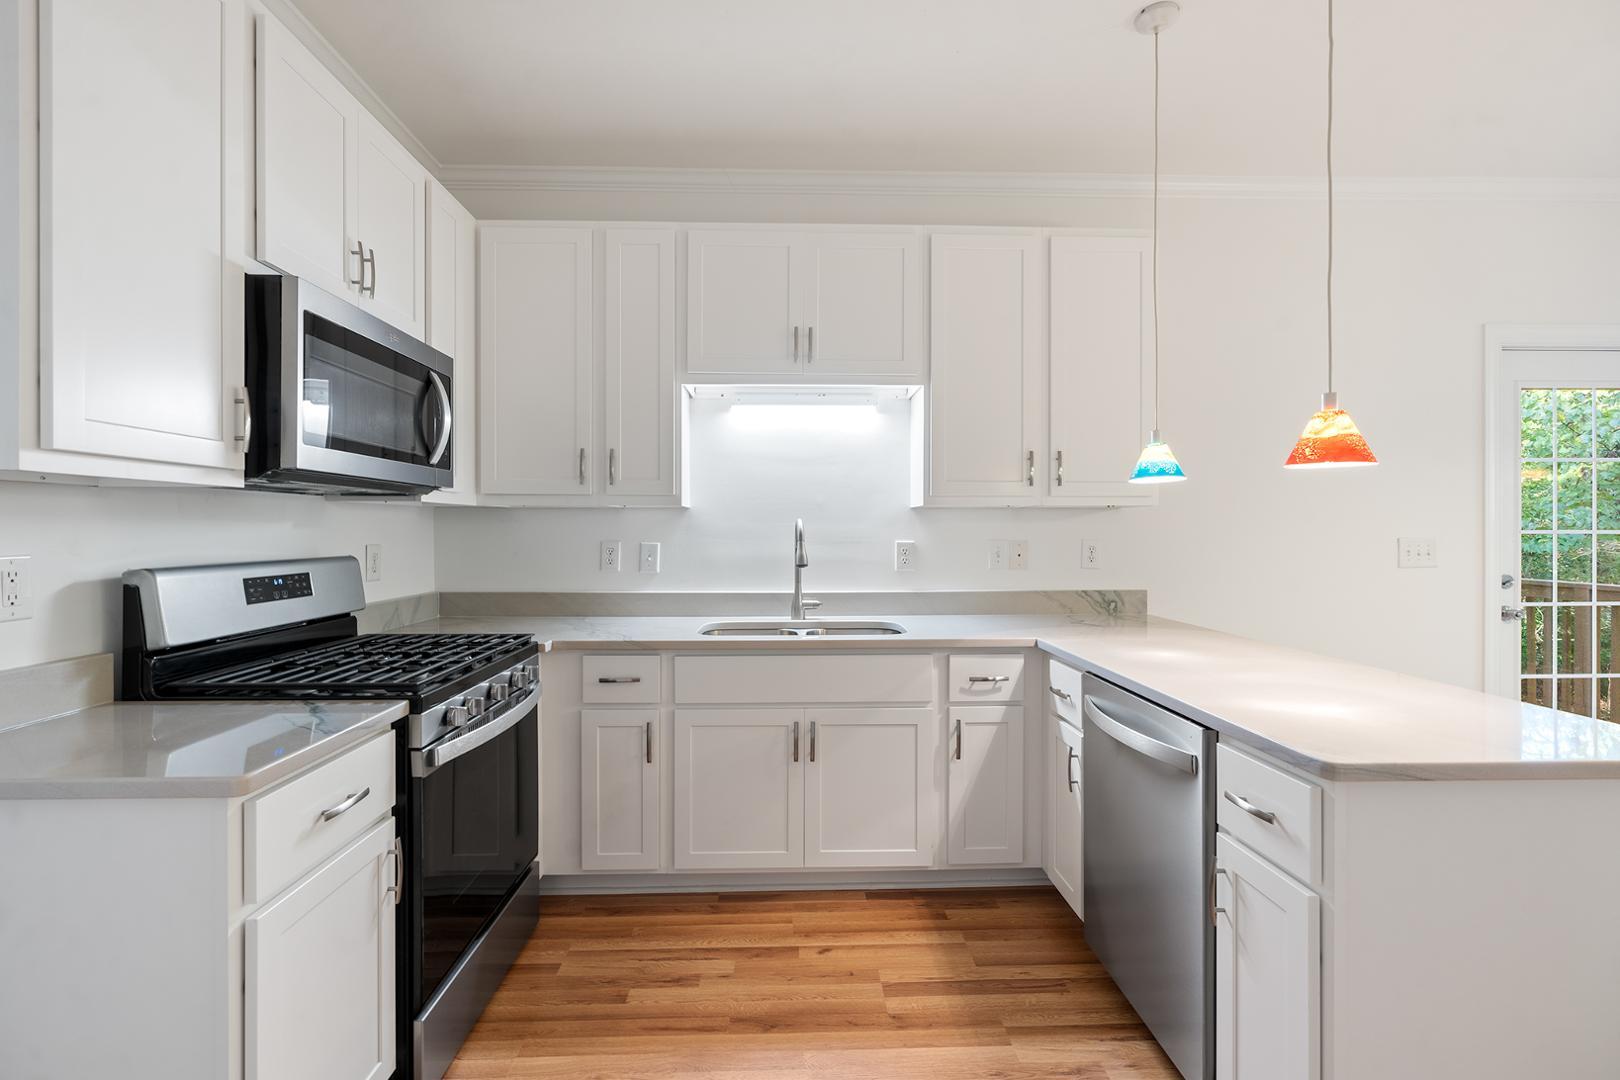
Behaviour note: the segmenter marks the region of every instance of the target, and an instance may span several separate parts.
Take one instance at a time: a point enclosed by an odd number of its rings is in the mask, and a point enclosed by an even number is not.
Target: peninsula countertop
[[[904,635],[866,638],[711,638],[700,636],[701,626],[722,616],[451,616],[412,625],[405,632],[492,631],[532,633],[547,650],[634,651],[907,651],[966,648],[1034,648],[1141,694],[1220,733],[1325,779],[1342,781],[1620,778],[1620,725],[1281,646],[1271,645],[1159,617],[1123,615],[873,615],[904,624]]]
[[[235,797],[252,794],[384,731],[407,712],[407,703],[399,700],[291,701],[114,702],[89,707],[0,731],[0,799],[30,798]]]

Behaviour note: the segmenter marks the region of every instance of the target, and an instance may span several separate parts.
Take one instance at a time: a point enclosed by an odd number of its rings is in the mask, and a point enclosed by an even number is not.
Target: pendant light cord
[[[1153,144],[1152,246],[1152,293],[1154,344],[1155,355],[1153,415],[1153,429],[1156,433],[1160,428],[1159,407],[1161,371],[1160,350],[1158,277],[1159,271],[1159,177],[1160,173],[1159,152],[1160,76],[1159,53],[1160,29],[1155,29],[1153,35],[1154,63]]]
[[[1334,56],[1335,52],[1333,0],[1327,0],[1327,113],[1326,138],[1327,208],[1327,271],[1326,275],[1327,391],[1333,393],[1333,344],[1334,202],[1333,136],[1334,102]]]

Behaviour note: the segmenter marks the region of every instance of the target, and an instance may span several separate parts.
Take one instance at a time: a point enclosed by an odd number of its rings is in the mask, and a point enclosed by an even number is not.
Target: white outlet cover
[[[618,572],[622,569],[623,542],[615,540],[605,540],[601,542],[600,555],[600,569],[609,572]]]
[[[1006,540],[990,540],[987,549],[986,565],[988,570],[1002,570],[1007,569],[1010,559],[1010,542]]]
[[[13,621],[31,619],[34,613],[32,578],[29,570],[30,560],[28,556],[0,557],[0,621]]]
[[[1404,538],[1398,538],[1398,551],[1397,562],[1398,568],[1434,568],[1438,566],[1437,544],[1434,538]]]
[[[644,541],[640,543],[638,567],[640,572],[656,574],[660,572],[661,565],[661,545],[657,542]]]
[[[368,582],[379,582],[382,578],[382,544],[366,544],[364,551],[365,556],[364,565],[364,579]]]
[[[1021,571],[1027,569],[1029,552],[1029,544],[1027,540],[1011,541],[1008,568],[1014,571]]]
[[[917,570],[917,546],[915,540],[896,540],[894,552],[894,567],[896,571],[907,572]]]
[[[1083,569],[1099,569],[1101,564],[1099,544],[1095,540],[1084,539],[1080,540],[1081,559],[1081,565]]]

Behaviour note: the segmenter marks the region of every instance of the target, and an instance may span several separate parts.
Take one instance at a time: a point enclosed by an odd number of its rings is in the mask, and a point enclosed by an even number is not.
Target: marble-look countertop
[[[31,798],[231,797],[249,795],[339,753],[384,730],[408,712],[404,701],[111,702],[0,731],[0,799]]]
[[[1620,778],[1620,726],[1440,683],[1153,617],[1076,613],[1065,615],[899,615],[891,618],[908,628],[905,635],[868,638],[704,638],[697,631],[709,618],[666,616],[526,616],[448,617],[417,623],[404,632],[531,632],[548,650],[709,650],[730,652],[877,649],[896,651],[967,648],[1037,648],[1064,662],[1096,673],[1218,731],[1222,737],[1257,748],[1308,772],[1331,780]]]

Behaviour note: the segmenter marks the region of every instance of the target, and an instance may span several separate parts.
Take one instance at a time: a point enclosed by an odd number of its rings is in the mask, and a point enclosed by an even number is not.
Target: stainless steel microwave
[[[346,301],[294,276],[250,275],[246,279],[246,378],[250,424],[246,457],[246,483],[253,487],[326,494],[389,495],[424,493],[452,483],[453,364],[451,358]]]

